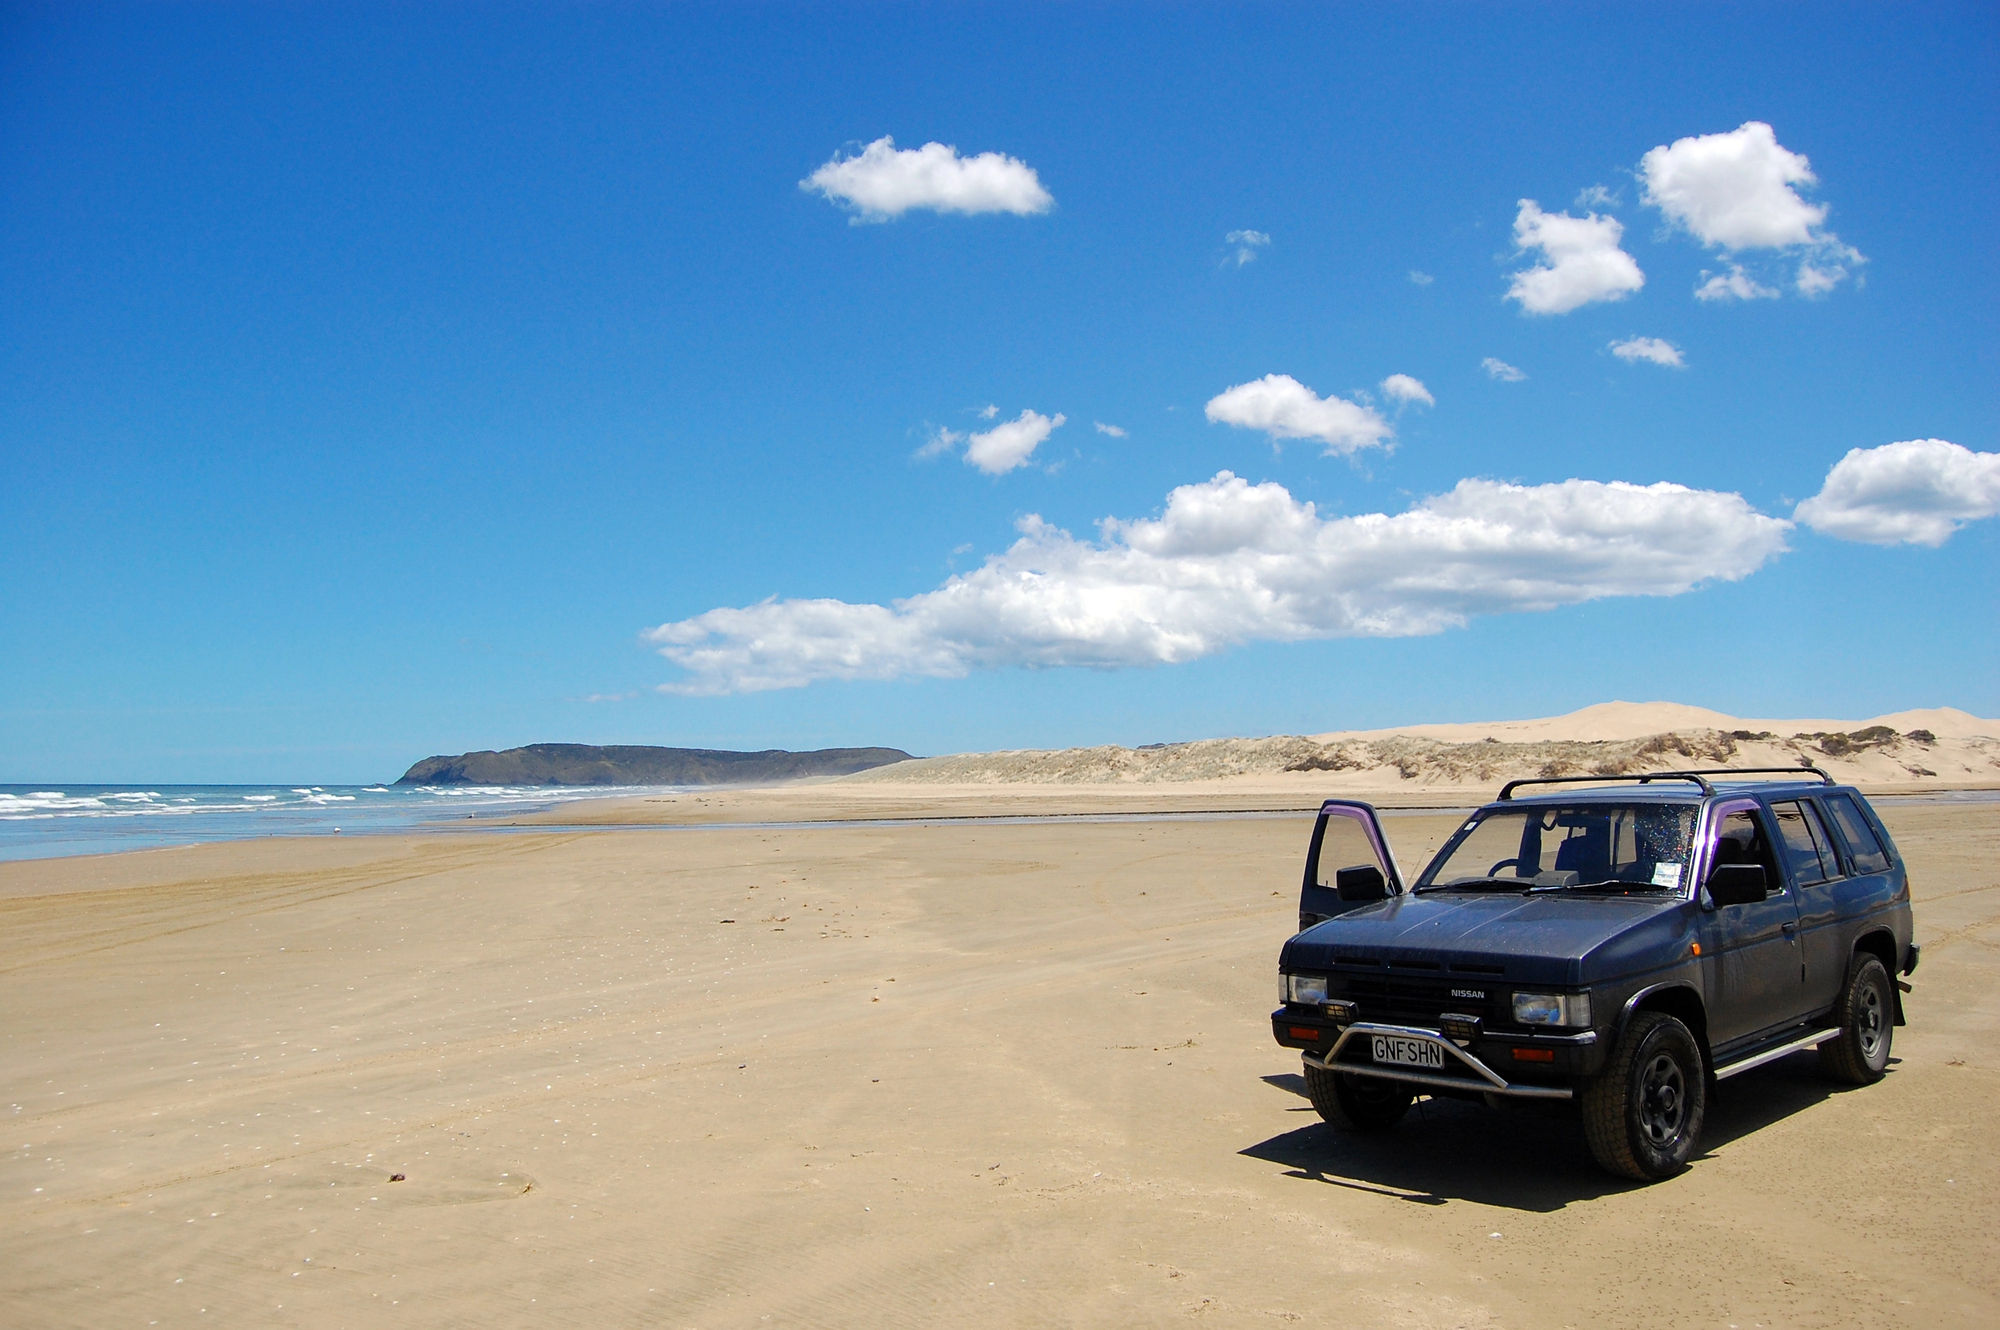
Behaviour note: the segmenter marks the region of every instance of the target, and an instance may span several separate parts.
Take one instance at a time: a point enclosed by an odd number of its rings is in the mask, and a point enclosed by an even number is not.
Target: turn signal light
[[[1302,1040],[1317,1040],[1320,1036],[1320,1031],[1309,1027],[1294,1027],[1287,1028],[1289,1037]]]
[[[1554,1062],[1554,1050],[1550,1049],[1517,1047],[1512,1050],[1511,1054],[1514,1060],[1527,1062]]]

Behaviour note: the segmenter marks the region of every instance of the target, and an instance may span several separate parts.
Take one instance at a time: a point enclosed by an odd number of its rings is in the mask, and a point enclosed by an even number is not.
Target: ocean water
[[[353,835],[418,830],[478,817],[531,812],[582,799],[657,793],[656,787],[346,786],[49,785],[0,785],[0,860],[37,859],[275,836]]]

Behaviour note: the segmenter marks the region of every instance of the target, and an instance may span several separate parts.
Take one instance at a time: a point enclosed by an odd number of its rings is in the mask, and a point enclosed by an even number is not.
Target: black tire
[[[1833,1013],[1841,1031],[1838,1036],[1817,1046],[1823,1070],[1837,1079],[1857,1086],[1881,1080],[1889,1060],[1894,1026],[1894,997],[1888,972],[1878,958],[1864,953],[1856,956],[1850,964],[1848,976]]]
[[[1685,1024],[1661,1012],[1640,1012],[1628,1023],[1604,1071],[1584,1086],[1582,1104],[1586,1140],[1598,1164],[1613,1174],[1641,1181],[1655,1181],[1675,1175],[1685,1168],[1697,1145],[1705,1115],[1707,1084],[1701,1049]]]
[[[1316,1110],[1327,1123],[1344,1130],[1367,1132],[1386,1130],[1405,1116],[1415,1093],[1407,1086],[1393,1081],[1334,1073],[1308,1062],[1304,1064],[1304,1074],[1309,1096]]]

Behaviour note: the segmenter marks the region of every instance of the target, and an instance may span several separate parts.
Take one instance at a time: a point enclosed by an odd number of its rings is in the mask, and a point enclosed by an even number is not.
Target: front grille
[[[1470,986],[1442,977],[1386,975],[1379,972],[1368,974],[1332,974],[1329,997],[1344,998],[1357,1004],[1356,1020],[1435,1027],[1442,1013],[1452,1012],[1478,1016],[1488,1025],[1494,1024],[1503,1010],[1504,991],[1484,985],[1477,987],[1487,995],[1483,1000],[1453,994],[1454,987],[1462,992]]]

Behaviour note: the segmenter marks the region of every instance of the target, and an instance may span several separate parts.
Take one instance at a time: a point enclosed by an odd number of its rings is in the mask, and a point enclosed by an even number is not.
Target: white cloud
[[[1412,283],[1421,287],[1431,285],[1435,280],[1432,274],[1413,269],[1408,272],[1408,280]]]
[[[989,430],[970,434],[965,455],[966,462],[989,474],[1000,475],[1024,465],[1038,446],[1067,420],[1062,413],[1047,417],[1027,408],[1014,420],[1001,423]]]
[[[1831,468],[1819,493],[1796,506],[1795,519],[1824,534],[1846,540],[1885,545],[1904,543],[1940,547],[1963,523],[2000,514],[2000,453],[1979,453],[1941,439],[1899,441],[1871,449],[1853,448]]]
[[[1256,258],[1258,249],[1269,246],[1272,241],[1270,234],[1255,230],[1237,230],[1226,234],[1225,243],[1236,247],[1233,257],[1235,264],[1240,267]]]
[[[1610,343],[1609,348],[1614,355],[1628,362],[1644,361],[1672,368],[1685,368],[1685,363],[1681,350],[1671,343],[1659,338],[1634,336]]]
[[[1541,250],[1543,257],[1539,265],[1513,273],[1507,297],[1518,300],[1526,313],[1562,314],[1592,302],[1619,300],[1643,287],[1644,277],[1636,261],[1619,247],[1623,226],[1614,218],[1593,213],[1581,218],[1562,213],[1544,213],[1534,200],[1522,199],[1514,226],[1515,242],[1522,251]]]
[[[1810,298],[1824,295],[1849,276],[1849,264],[1859,264],[1866,261],[1857,250],[1830,240],[1805,254],[1800,261],[1794,288],[1802,295]]]
[[[854,209],[857,221],[884,221],[916,208],[967,214],[1001,212],[1030,216],[1048,211],[1055,203],[1033,169],[1018,159],[992,151],[962,158],[953,146],[931,141],[918,149],[896,149],[892,137],[885,136],[868,144],[858,156],[832,158],[799,183],[802,188]]]
[[[924,459],[940,455],[951,450],[967,436],[962,433],[943,427],[934,427],[924,443],[916,450],[914,457]]]
[[[1580,191],[1573,206],[1587,210],[1616,207],[1620,201],[1618,195],[1606,186],[1600,184],[1587,187]]]
[[[1646,152],[1640,166],[1645,200],[1707,245],[1727,250],[1786,247],[1813,243],[1828,210],[1822,205],[1807,204],[1794,186],[1817,184],[1806,157],[1780,147],[1770,124],[1751,120],[1732,132],[1686,137]]]
[[[689,676],[666,690],[709,695],[802,686],[818,680],[961,675],[978,668],[1075,666],[1108,668],[1184,662],[1248,642],[1431,634],[1462,625],[1473,615],[1539,611],[1606,597],[1679,595],[1707,581],[1742,579],[1783,550],[1789,523],[1758,514],[1738,495],[1676,486],[1573,480],[1535,487],[1471,479],[1402,513],[1324,519],[1276,483],[1251,484],[1226,471],[1205,482],[1175,489],[1159,518],[1103,521],[1099,540],[1079,540],[1031,515],[1013,547],[934,589],[887,605],[776,598],[745,608],[722,608],[653,629],[645,637]]]
[[[990,403],[978,410],[977,415],[981,420],[993,420],[999,415],[999,406]]]
[[[1770,124],[1752,120],[1729,132],[1688,137],[1649,150],[1639,165],[1646,201],[1706,246],[1732,254],[1747,250],[1775,250],[1799,256],[1794,288],[1807,297],[1822,295],[1847,278],[1864,257],[1824,228],[1828,207],[1808,202],[1798,190],[1818,184],[1807,158],[1780,145]],[[1734,265],[1727,276],[1705,277],[1696,295],[1704,300],[1764,298],[1778,293]]]
[[[1389,376],[1382,381],[1380,386],[1385,396],[1402,403],[1421,403],[1427,406],[1435,406],[1435,398],[1421,381],[1409,375],[1397,373]]]
[[[1380,446],[1394,438],[1393,426],[1375,409],[1335,396],[1322,399],[1309,388],[1287,375],[1268,374],[1264,378],[1229,388],[1206,403],[1205,414],[1209,421],[1265,431],[1275,439],[1301,438],[1322,441],[1329,454],[1346,454],[1365,447]]]
[[[1093,422],[1095,430],[1099,433],[1112,437],[1122,439],[1128,437],[1128,432],[1125,428],[1115,425],[1102,422]]]
[[[1525,380],[1527,376],[1523,371],[1508,363],[1495,357],[1488,356],[1482,360],[1481,367],[1491,379],[1506,382],[1517,382]]]
[[[1728,272],[1712,274],[1706,270],[1701,273],[1702,282],[1695,292],[1696,298],[1705,302],[1720,300],[1743,300],[1776,298],[1780,292],[1755,280],[1747,273],[1742,265],[1732,263]]]

